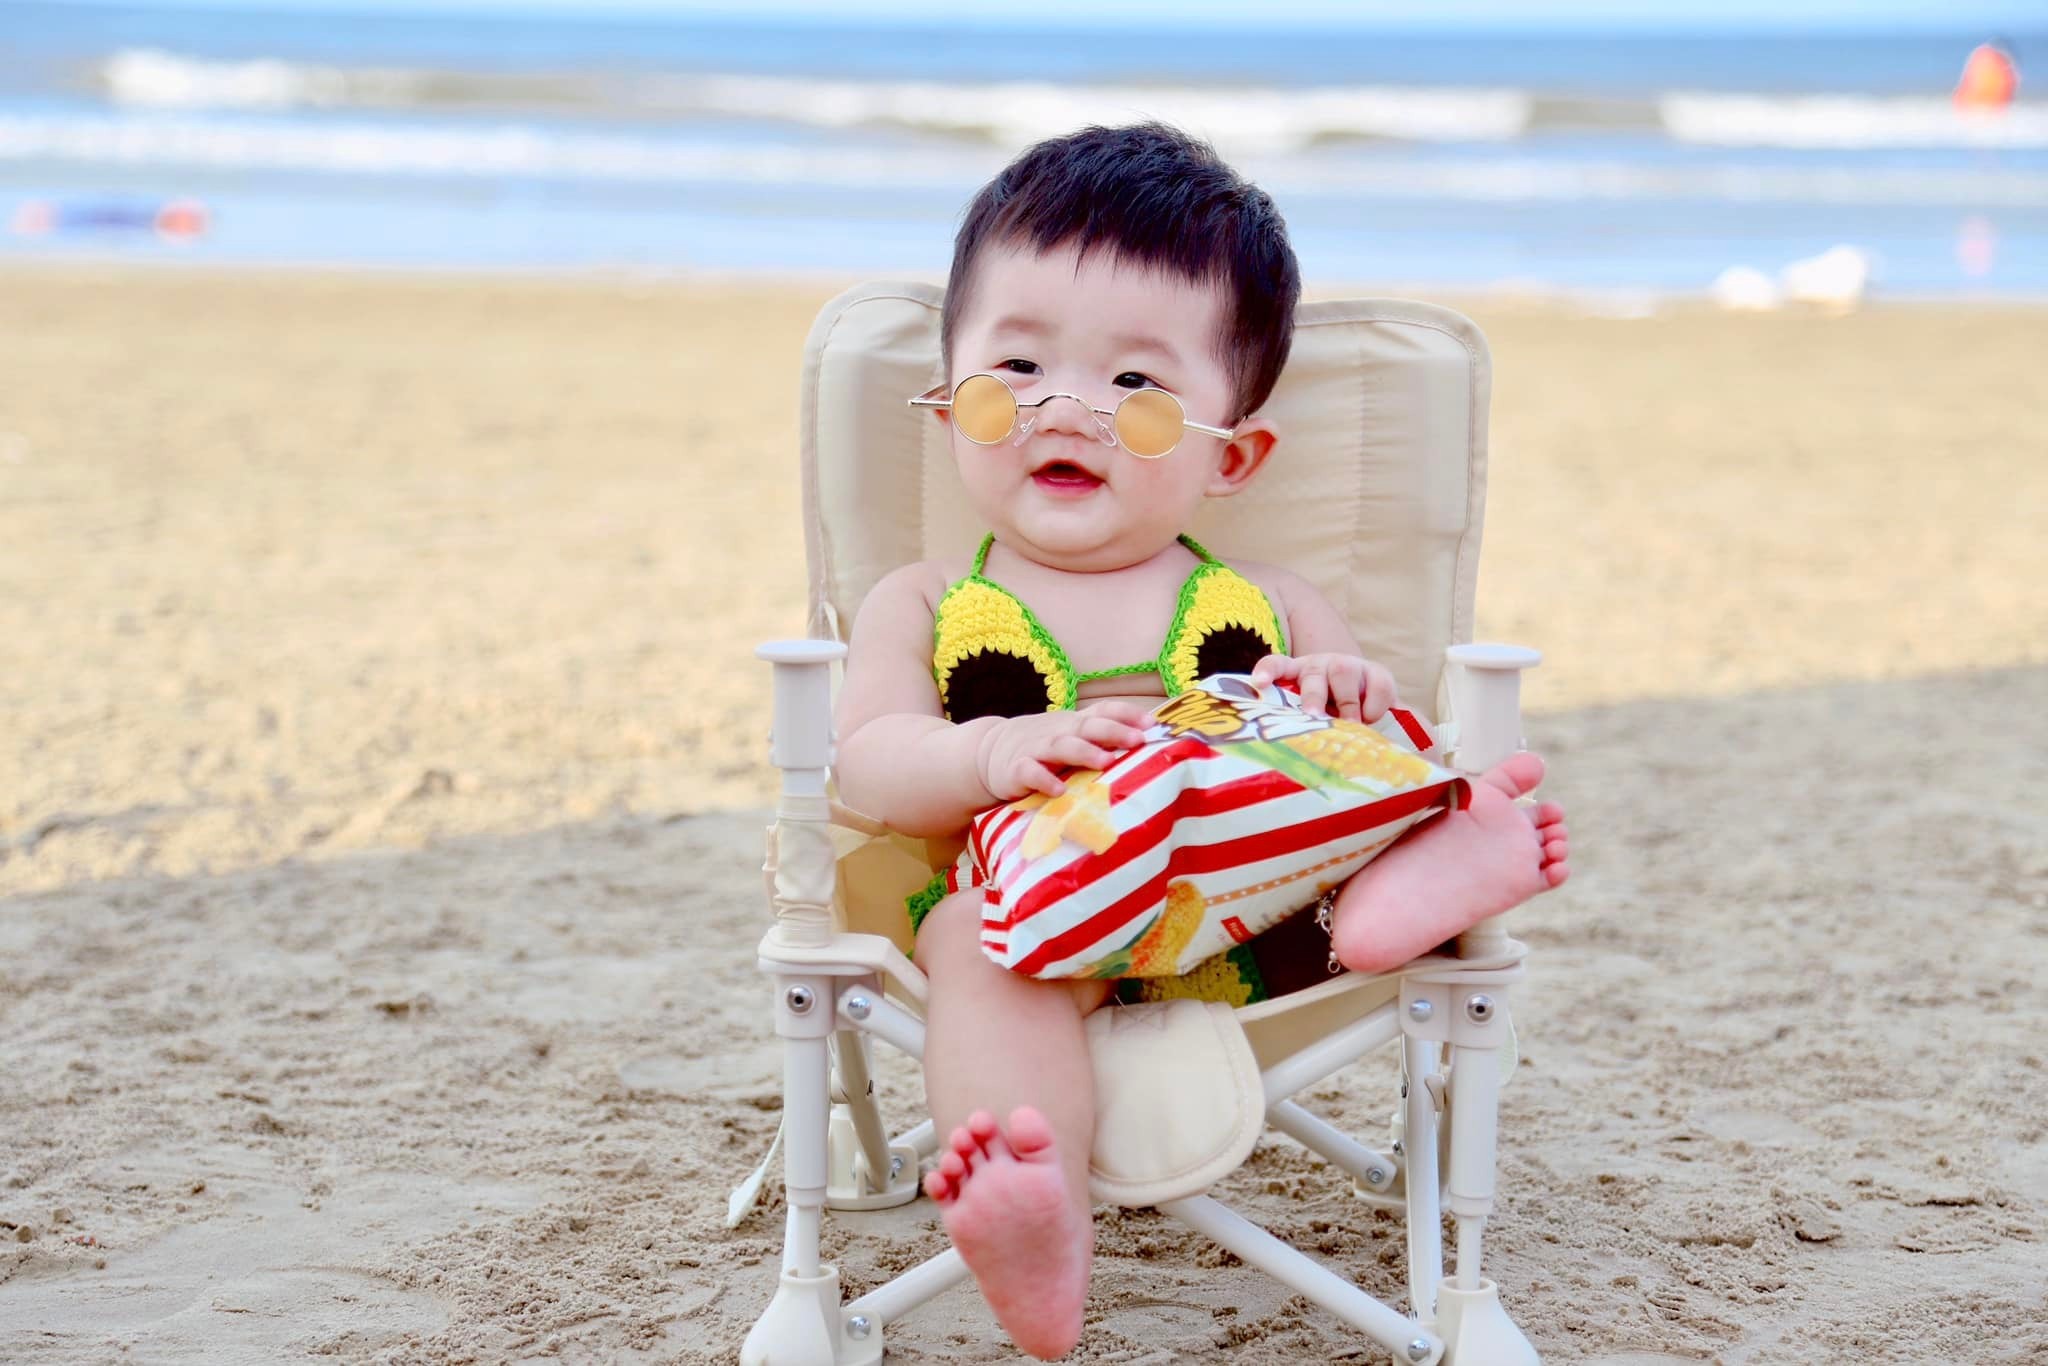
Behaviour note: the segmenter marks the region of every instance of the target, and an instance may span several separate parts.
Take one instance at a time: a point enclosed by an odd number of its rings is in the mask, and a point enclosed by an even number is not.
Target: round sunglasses
[[[1235,438],[1236,431],[1190,421],[1179,399],[1166,389],[1150,388],[1130,390],[1114,409],[1098,408],[1072,393],[1053,393],[1029,402],[1020,401],[1005,380],[993,373],[979,373],[964,377],[947,395],[943,383],[907,401],[911,406],[950,411],[955,427],[970,442],[984,446],[997,444],[1015,432],[1018,444],[1028,437],[1037,415],[1018,422],[1023,409],[1039,409],[1056,398],[1073,399],[1091,414],[1098,439],[1109,445],[1121,444],[1140,459],[1158,459],[1172,452],[1189,430],[1227,440]]]

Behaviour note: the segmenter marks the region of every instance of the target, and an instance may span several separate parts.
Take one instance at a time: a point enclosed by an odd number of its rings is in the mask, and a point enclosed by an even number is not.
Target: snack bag
[[[1248,675],[1217,674],[1157,708],[1145,741],[1102,771],[1072,770],[1059,798],[1035,794],[976,816],[954,885],[985,887],[981,946],[1000,965],[1041,979],[1174,976],[1277,923],[1339,883],[1413,825],[1443,808],[1470,804],[1465,780],[1430,761],[1435,739],[1415,714],[1395,707],[1373,725],[1309,714],[1289,689],[1256,686]]]

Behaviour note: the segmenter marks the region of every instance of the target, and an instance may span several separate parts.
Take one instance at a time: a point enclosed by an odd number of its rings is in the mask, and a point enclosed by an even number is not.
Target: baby
[[[915,563],[881,579],[858,612],[839,703],[837,776],[842,800],[905,834],[958,843],[976,812],[1036,792],[1058,795],[1065,766],[1102,767],[1139,741],[1151,707],[1205,674],[1227,670],[1294,684],[1308,709],[1371,722],[1397,699],[1389,671],[1363,658],[1342,617],[1302,578],[1250,562],[1224,566],[1183,534],[1203,500],[1236,495],[1273,457],[1277,434],[1257,417],[1289,353],[1300,275],[1278,211],[1204,145],[1160,125],[1085,130],[1031,147],[977,194],[958,233],[941,328],[947,383],[917,401],[946,423],[960,479],[988,534],[974,560]],[[1034,979],[999,968],[980,949],[981,892],[942,898],[921,916],[914,953],[930,980],[924,1063],[929,1105],[945,1146],[925,1185],[996,1317],[1023,1350],[1047,1359],[1078,1342],[1094,1240],[1087,1182],[1095,1097],[1082,1019],[1112,995],[1114,982]],[[1542,761],[1520,753],[1474,782],[1470,808],[1429,819],[1352,877],[1336,897],[1331,947],[1341,964],[1364,973],[1387,970],[1566,879],[1567,839],[1561,808],[1516,804],[1542,780]],[[1257,627],[1191,624],[1183,588],[1196,578],[1242,596]]]

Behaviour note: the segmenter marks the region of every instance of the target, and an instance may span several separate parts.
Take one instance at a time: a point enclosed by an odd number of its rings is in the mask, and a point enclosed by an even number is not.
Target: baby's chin
[[[1142,563],[1175,545],[1178,530],[1135,525],[1113,516],[1071,517],[1028,514],[994,523],[999,538],[1010,548],[1050,567],[1075,572],[1106,572]]]

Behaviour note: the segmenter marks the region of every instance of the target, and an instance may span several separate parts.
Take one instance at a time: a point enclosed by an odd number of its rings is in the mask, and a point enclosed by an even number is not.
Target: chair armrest
[[[1486,771],[1522,748],[1520,697],[1520,673],[1542,661],[1540,652],[1529,647],[1492,643],[1467,643],[1448,647],[1450,711],[1456,726],[1455,768],[1468,774]]]
[[[772,929],[758,948],[758,962],[766,970],[802,969],[843,977],[879,975],[896,996],[915,1004],[921,1015],[928,998],[927,977],[888,939],[880,935],[846,932],[835,934],[826,942],[814,945],[794,945],[781,941]]]
[[[1469,643],[1450,646],[1446,652],[1452,715],[1458,728],[1454,768],[1471,775],[1488,770],[1523,748],[1520,696],[1520,672],[1541,662],[1541,653],[1529,647],[1491,643]],[[1511,952],[1514,942],[1507,936],[1505,915],[1498,915],[1479,922],[1458,937],[1458,957],[1476,960],[1493,960]]]
[[[773,664],[773,728],[771,732],[771,763],[785,771],[785,792],[790,771],[824,771],[831,766],[833,739],[831,687],[831,666],[846,657],[846,646],[836,641],[804,639],[767,642],[757,647],[756,656]]]

